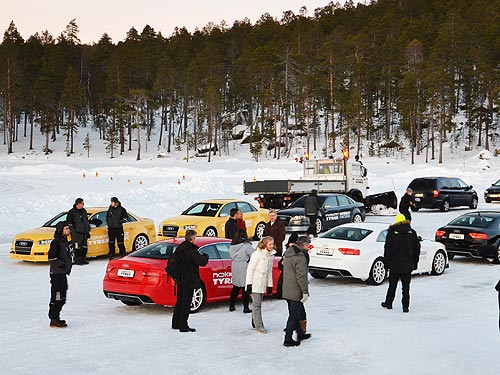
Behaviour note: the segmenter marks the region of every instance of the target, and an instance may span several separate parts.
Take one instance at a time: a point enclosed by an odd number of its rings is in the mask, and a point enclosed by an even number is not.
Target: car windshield
[[[455,219],[448,224],[450,225],[463,226],[470,227],[485,228],[491,224],[495,219],[494,217],[490,217],[481,215],[465,215],[467,216],[462,216]]]
[[[500,180],[497,181],[492,185],[496,186],[500,186]]]
[[[433,190],[435,187],[435,179],[426,179],[422,178],[420,179],[416,179],[411,182],[409,186],[409,188],[413,189],[414,190],[418,190],[422,191]]]
[[[55,228],[58,223],[66,220],[67,216],[67,212],[64,212],[57,215],[53,218],[44,224],[43,227],[48,227]]]
[[[372,230],[360,228],[352,227],[336,227],[324,233],[319,236],[320,238],[335,239],[351,241],[361,241],[366,238],[369,234],[373,232]]]
[[[155,259],[167,259],[173,253],[175,249],[178,245],[178,243],[172,243],[159,242],[149,245],[128,255],[131,257],[135,257]]]
[[[304,195],[298,199],[289,206],[289,208],[304,208],[304,202],[308,195]],[[318,196],[318,202],[320,206],[322,206],[326,198],[325,196]]]
[[[197,203],[193,205],[183,212],[182,215],[198,216],[211,217],[215,217],[217,213],[222,205],[223,204],[215,203],[206,203],[200,202],[202,203]]]

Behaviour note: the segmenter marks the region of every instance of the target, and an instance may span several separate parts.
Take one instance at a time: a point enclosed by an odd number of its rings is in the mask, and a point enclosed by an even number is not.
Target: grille
[[[163,236],[168,237],[177,237],[177,235],[179,228],[178,226],[169,225],[165,225],[164,227],[163,225],[163,230],[162,232]]]
[[[33,245],[33,241],[23,240],[19,240],[15,242],[15,252],[18,254],[31,254],[31,249]]]

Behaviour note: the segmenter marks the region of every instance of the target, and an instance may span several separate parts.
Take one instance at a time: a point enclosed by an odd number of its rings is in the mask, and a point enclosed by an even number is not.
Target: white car
[[[384,245],[389,225],[382,223],[351,223],[336,227],[324,233],[312,240],[312,246],[309,252],[310,257],[309,272],[312,277],[321,279],[329,275],[357,278],[374,285],[380,285],[387,276],[383,261]],[[417,270],[413,271],[413,274],[429,273],[440,276],[448,266],[448,259],[445,247],[440,243],[429,240],[421,240],[421,252]]]

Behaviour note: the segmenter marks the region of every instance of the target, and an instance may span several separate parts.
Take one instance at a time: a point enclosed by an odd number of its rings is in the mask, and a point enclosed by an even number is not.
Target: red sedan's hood
[[[140,269],[160,269],[164,270],[167,264],[167,260],[161,259],[156,259],[136,257],[126,256],[126,257],[109,261],[108,266],[111,266],[115,268],[129,269],[133,270]]]

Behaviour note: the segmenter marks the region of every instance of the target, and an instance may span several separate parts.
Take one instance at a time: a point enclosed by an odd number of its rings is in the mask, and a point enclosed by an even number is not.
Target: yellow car
[[[267,210],[255,208],[252,204],[234,199],[216,199],[198,202],[194,204],[179,215],[162,221],[158,229],[158,239],[163,239],[183,236],[187,230],[193,229],[201,236],[225,237],[224,227],[229,217],[229,213],[232,208],[238,208],[243,212],[243,216],[247,229],[248,236],[256,239],[260,239],[264,233],[265,224],[269,219]]]
[[[35,262],[48,262],[48,253],[55,229],[57,223],[66,220],[67,211],[59,214],[50,220],[41,227],[17,234],[14,238],[11,246],[10,257],[12,259]],[[86,208],[91,228],[90,232],[91,236],[88,240],[88,250],[87,257],[95,257],[109,254],[108,239],[108,229],[106,219],[107,207],[93,207],[91,208]],[[123,225],[125,238],[125,247],[128,252],[139,249],[151,243],[156,241],[155,226],[153,220],[140,217],[132,213],[128,212],[128,221]]]

